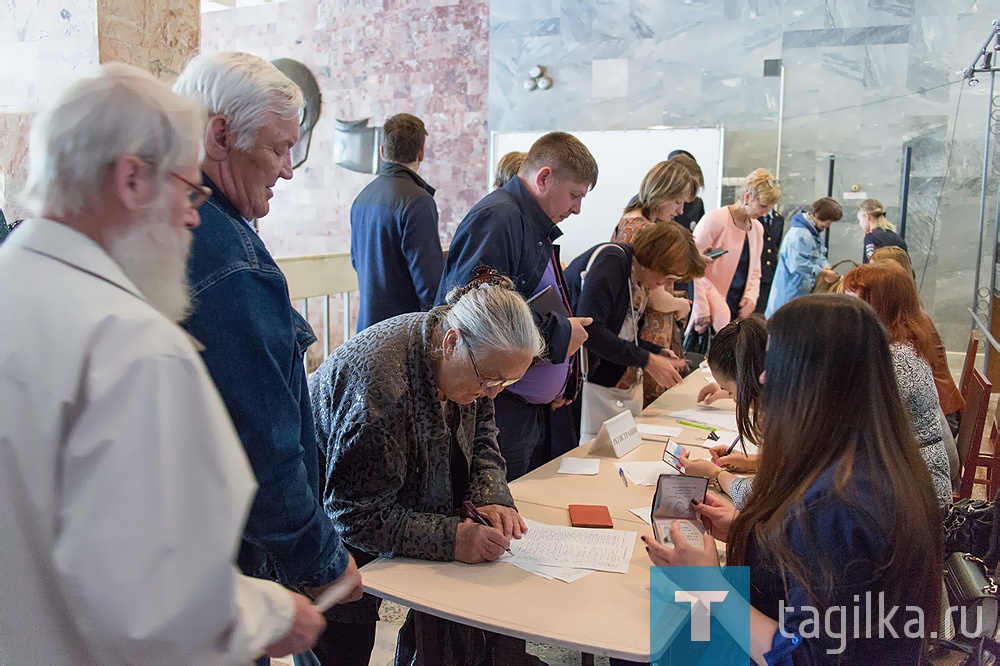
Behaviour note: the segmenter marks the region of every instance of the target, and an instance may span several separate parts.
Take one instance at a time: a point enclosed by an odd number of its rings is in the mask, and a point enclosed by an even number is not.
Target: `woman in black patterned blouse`
[[[452,291],[447,305],[422,313],[401,315],[372,326],[337,349],[310,379],[309,385],[325,480],[324,507],[341,527],[342,536],[361,566],[379,556],[476,563],[494,561],[526,528],[516,510],[505,479],[506,467],[497,443],[493,398],[505,387],[517,381],[545,348],[524,299],[509,287],[510,281],[486,270],[478,285]],[[323,664],[367,664],[373,647],[379,600],[368,594],[361,600],[327,612],[328,628],[315,649]],[[443,663],[464,662],[472,645],[482,643],[468,628],[412,612],[400,634],[400,650],[411,653],[432,643]],[[461,507],[470,500],[494,527],[473,523]]]

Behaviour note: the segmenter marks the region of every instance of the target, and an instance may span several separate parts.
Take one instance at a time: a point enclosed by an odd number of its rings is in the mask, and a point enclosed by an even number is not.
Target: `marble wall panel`
[[[0,205],[9,221],[13,221],[27,214],[18,199],[25,182],[27,170],[27,137],[33,117],[50,98],[98,62],[96,31],[96,0],[8,0],[0,6],[0,61],[6,64],[0,68],[0,193]]]
[[[290,0],[203,14],[202,50],[239,49],[268,58],[293,57],[310,67],[323,94],[323,108],[313,136],[308,163],[296,171],[292,180],[278,183],[269,216],[260,221],[261,235],[276,256],[345,251],[349,248],[349,210],[355,196],[373,177],[348,171],[333,164],[334,120],[368,118],[377,126],[392,114],[405,111],[420,116],[428,127],[427,155],[419,173],[436,187],[442,239],[446,243],[468,208],[486,193],[487,95],[492,85],[505,85],[504,97],[517,94],[530,66],[521,56],[520,40],[544,40],[559,18],[559,0],[536,3],[514,1],[494,14],[492,28],[508,35],[509,49],[495,53],[503,62],[490,80],[488,55],[491,20],[487,1],[454,2],[368,1]],[[566,83],[555,73],[557,87]],[[511,22],[526,22],[519,27],[510,27]],[[517,103],[507,102],[513,112]]]
[[[492,131],[514,130],[643,128],[653,124],[726,127],[725,176],[741,176],[759,165],[773,168],[776,160],[779,80],[762,77],[763,60],[779,58],[786,69],[781,164],[784,198],[780,207],[791,211],[826,194],[828,155],[836,154],[834,195],[840,197],[854,185],[898,211],[903,145],[913,147],[911,205],[907,233],[913,239],[915,259],[927,265],[923,293],[925,305],[949,326],[948,345],[963,349],[968,327],[957,304],[973,291],[970,254],[956,248],[978,237],[978,189],[986,105],[984,86],[972,89],[958,85],[960,74],[984,39],[995,16],[978,0],[686,0],[677,3],[654,0],[559,0],[560,33],[545,38],[491,33],[489,119]],[[628,88],[624,97],[600,98],[592,96],[591,63],[601,59],[628,59]],[[525,65],[542,61],[554,71],[574,72],[544,105],[518,90]],[[855,202],[845,202],[845,220],[831,229],[831,257],[860,258],[862,235],[854,220]],[[569,17],[599,17],[600,28],[566,30]],[[512,21],[514,2],[491,0],[491,11]],[[551,7],[548,15],[524,15],[534,20],[556,17]],[[660,110],[661,122],[652,122]]]

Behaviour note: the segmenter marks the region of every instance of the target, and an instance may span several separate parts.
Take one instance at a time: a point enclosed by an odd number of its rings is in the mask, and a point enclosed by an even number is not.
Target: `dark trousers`
[[[321,634],[313,648],[314,653],[322,666],[368,666],[375,643],[376,633],[376,622],[359,623],[328,621],[326,628]]]
[[[510,394],[499,393],[494,400],[496,426],[499,430],[498,443],[507,467],[507,480],[512,481],[550,460],[548,437],[549,406],[530,404]]]

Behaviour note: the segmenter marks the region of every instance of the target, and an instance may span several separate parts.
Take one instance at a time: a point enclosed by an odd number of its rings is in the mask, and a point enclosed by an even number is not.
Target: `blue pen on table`
[[[620,476],[624,483],[625,487],[628,487],[628,481],[626,475],[624,471],[620,466],[619,468],[619,472]]]
[[[488,527],[494,527],[491,522],[482,515],[471,501],[465,500],[467,501],[463,501],[463,505],[475,522]],[[513,554],[510,548],[506,548],[506,553]]]

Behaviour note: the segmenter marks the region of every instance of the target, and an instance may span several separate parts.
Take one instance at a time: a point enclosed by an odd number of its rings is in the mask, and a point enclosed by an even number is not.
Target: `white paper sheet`
[[[565,457],[561,459],[558,473],[563,474],[588,475],[595,475],[599,473],[600,469],[600,459],[590,459]]]
[[[500,560],[514,565],[523,570],[548,580],[556,579],[568,583],[574,582],[594,572],[593,569],[541,565],[523,560],[516,559],[505,555],[506,559]]]
[[[648,524],[652,526],[651,513],[651,506],[644,506],[642,507],[635,508],[628,510],[632,513],[641,519]]]
[[[645,439],[651,439],[660,441],[664,441],[670,437],[676,437],[682,433],[683,429],[679,427],[664,426],[645,423],[638,423],[636,426],[639,433]]]
[[[522,539],[511,541],[511,554],[506,554],[499,559],[519,566],[523,563],[537,570],[537,565],[589,569],[621,573],[627,573],[637,533],[623,530],[578,528],[551,525],[525,520],[529,529]],[[546,570],[541,568],[540,573],[545,574]]]
[[[681,420],[686,420],[729,430],[737,431],[736,417],[734,408],[725,408],[712,405],[699,405],[695,407],[670,413],[671,417]]]
[[[669,474],[678,475],[678,471],[663,461],[643,461],[639,462],[632,462],[618,463],[617,466],[624,471],[631,483],[644,486],[655,486],[660,475],[663,474]]]

